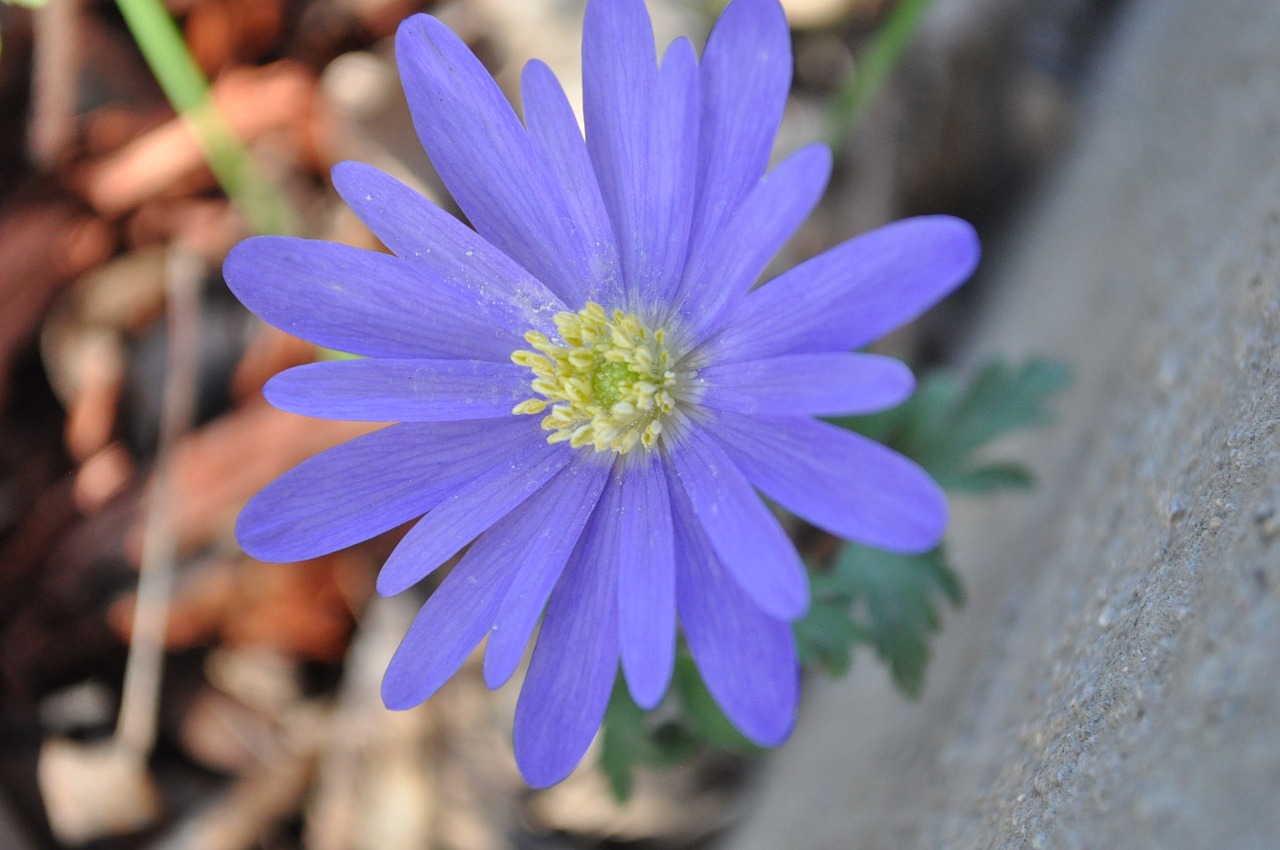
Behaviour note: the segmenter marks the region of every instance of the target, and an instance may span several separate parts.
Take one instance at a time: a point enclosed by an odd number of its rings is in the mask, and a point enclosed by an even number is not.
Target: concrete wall
[[[1125,15],[1098,78],[1098,94],[1074,150],[1008,241],[988,253],[992,291],[970,355],[1047,353],[1073,363],[1077,384],[1059,403],[1059,425],[1002,447],[1035,467],[1041,484],[1030,496],[956,505],[953,548],[971,596],[966,610],[947,619],[922,701],[906,704],[865,655],[847,680],[809,682],[797,735],[769,764],[745,822],[724,844],[734,850],[829,848],[1280,848],[1280,43],[1280,4],[1272,0],[1138,0]]]

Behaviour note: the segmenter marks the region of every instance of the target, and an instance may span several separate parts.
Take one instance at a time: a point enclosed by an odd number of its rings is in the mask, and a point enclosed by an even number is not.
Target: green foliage
[[[940,603],[963,604],[961,581],[947,563],[943,547],[918,556],[898,555],[855,544],[846,544],[829,570],[811,569],[812,604],[809,614],[794,626],[803,664],[818,666],[837,676],[849,668],[853,646],[869,645],[888,666],[899,689],[909,697],[919,696],[929,655],[928,637],[940,627]],[[1000,490],[1028,488],[1032,483],[1030,471],[1018,463],[984,462],[974,455],[1002,434],[1042,424],[1049,419],[1048,400],[1069,383],[1069,370],[1061,363],[1035,358],[1015,367],[999,361],[985,365],[968,382],[939,371],[922,380],[915,396],[895,409],[872,415],[838,420],[839,424],[881,441],[918,462],[948,491],[987,494]]]
[[[811,572],[811,603],[808,615],[794,624],[794,628],[801,664],[807,667],[818,666],[834,676],[842,676],[849,670],[851,659],[851,649],[855,644],[872,642],[872,635],[865,625],[853,619],[853,596],[842,582],[842,577],[830,572]]]
[[[681,647],[677,654],[672,689],[661,705],[652,712],[646,712],[634,703],[620,674],[617,680],[605,715],[600,764],[619,803],[629,799],[632,789],[632,773],[635,768],[667,769],[682,763],[697,752],[708,748],[724,752],[753,753],[759,749],[740,734],[719,708],[705,686],[686,648]]]
[[[691,657],[683,648],[677,655],[674,677],[675,690],[691,729],[701,741],[717,749],[736,752],[754,752],[759,749],[745,738],[722,712],[707,689]]]
[[[831,108],[832,146],[839,149],[849,132],[857,122],[896,64],[932,0],[899,0],[863,52],[856,58],[853,72],[837,94]]]
[[[966,382],[946,372],[936,372],[922,379],[916,393],[902,405],[882,413],[836,420],[841,425],[883,442],[922,465],[945,489],[954,492],[987,493],[1000,489],[1029,487],[1032,482],[1029,472],[1017,464],[982,462],[974,454],[1002,434],[1039,425],[1049,421],[1048,400],[1069,383],[1069,369],[1062,363],[1034,357],[1017,367],[998,361],[985,365]]]
[[[941,598],[956,606],[963,604],[963,592],[957,576],[947,567],[942,548],[916,556],[899,555],[851,543],[844,548],[832,570],[815,575],[811,613],[795,627],[802,663],[819,666],[833,675],[841,675],[848,670],[853,645],[868,644],[888,666],[896,684],[905,695],[914,698],[920,695],[929,654],[928,637],[942,624],[937,604]],[[841,630],[824,629],[823,623],[838,622]]]
[[[621,674],[615,683],[604,721],[600,765],[609,781],[614,797],[620,802],[628,801],[632,790],[632,770],[639,765],[659,769],[673,767],[691,755],[698,745],[685,726],[677,720],[658,719],[663,715],[646,712],[633,702]]]

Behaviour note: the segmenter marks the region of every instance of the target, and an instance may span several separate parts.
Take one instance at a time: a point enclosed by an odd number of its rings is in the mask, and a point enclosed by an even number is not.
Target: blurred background
[[[416,141],[398,83],[390,40],[400,19],[419,10],[437,14],[472,46],[510,95],[528,58],[548,60],[576,101],[583,0],[169,0],[166,5],[229,126],[252,158],[243,203],[229,201],[189,127],[179,120],[116,4],[102,0],[52,0],[39,9],[0,6],[0,848],[30,850],[62,847],[357,850],[698,846],[734,820],[751,777],[752,757],[703,756],[666,775],[639,775],[632,801],[619,807],[589,755],[577,774],[549,792],[528,792],[515,769],[508,738],[517,685],[491,695],[469,667],[418,711],[392,714],[377,696],[381,671],[422,598],[374,599],[373,580],[397,533],[310,563],[263,566],[238,551],[231,528],[244,501],[280,471],[370,426],[303,419],[267,407],[259,390],[270,375],[318,356],[312,347],[254,321],[227,292],[218,269],[233,243],[266,228],[378,249],[378,243],[339,201],[328,182],[329,167],[346,158],[372,162],[452,209]],[[1119,0],[783,0],[794,32],[795,82],[777,156],[819,139],[836,151],[836,175],[823,205],[776,263],[780,269],[878,224],[909,214],[947,212],[973,220],[994,245],[1011,205],[1067,145],[1093,56]],[[888,345],[916,365],[942,361],[965,336],[967,315],[982,297],[982,279]],[[660,43],[685,34],[700,44],[720,8],[710,0],[648,0]],[[167,628],[155,628],[171,596]],[[144,560],[152,578],[138,590]]]

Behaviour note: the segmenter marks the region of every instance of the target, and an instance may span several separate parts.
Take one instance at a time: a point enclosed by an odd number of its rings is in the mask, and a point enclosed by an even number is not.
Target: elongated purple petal
[[[680,487],[687,496],[692,516],[696,517],[722,562],[748,596],[765,612],[780,619],[793,620],[803,616],[808,606],[808,588],[807,575],[796,551],[775,517],[768,510],[729,456],[696,426],[689,425],[681,436],[679,444],[670,450],[669,458],[677,480],[668,480],[672,488]]]
[[[544,444],[543,432],[534,421],[512,418],[475,422],[399,424],[365,435],[316,455],[273,481],[251,499],[239,515],[235,534],[247,553],[262,560],[286,562],[314,558],[360,542],[423,514],[477,475],[508,459],[520,456],[524,448]]]
[[[633,699],[641,708],[652,709],[661,701],[671,680],[675,656],[675,554],[669,493],[659,457],[650,455],[628,466],[618,473],[600,508],[618,524],[616,557],[618,566],[619,634],[623,670]]]
[[[509,580],[504,564],[491,557],[480,557],[473,547],[426,602],[396,651],[383,677],[382,698],[388,709],[399,710],[413,708],[432,696],[458,670],[488,631],[502,594]]]
[[[630,302],[653,308],[668,300],[680,278],[680,271],[684,267],[694,196],[691,190],[697,169],[697,137],[700,114],[696,52],[685,38],[672,43],[665,54],[655,89],[649,122],[648,160],[643,170],[640,183],[639,217],[628,234],[633,254],[629,259],[627,280]]]
[[[966,280],[975,268],[981,251],[975,231],[967,222],[948,216],[928,216],[902,220],[871,231],[804,262],[751,293],[708,347],[715,351],[715,362],[761,359],[779,354],[847,350],[863,346],[920,315]]]
[[[771,414],[848,415],[869,413],[891,407],[905,400],[913,390],[914,380],[910,370],[901,362],[883,355],[839,352],[832,353],[784,355],[768,359],[739,362],[705,368],[698,373],[699,381],[705,383],[705,390],[698,402],[705,407],[751,414]]]
[[[522,92],[525,120],[531,140],[546,161],[554,178],[563,189],[571,226],[594,251],[591,256],[593,273],[589,282],[588,296],[602,303],[618,303],[622,290],[622,272],[616,242],[599,184],[573,110],[552,71],[542,61],[534,60],[525,65],[522,80]]]
[[[938,545],[947,523],[947,504],[941,488],[914,462],[861,435],[805,417],[762,416],[752,417],[723,412],[714,433],[752,484],[790,511],[839,536],[895,552],[920,553]]]
[[[603,719],[618,668],[616,563],[610,557],[617,524],[597,510],[591,520],[552,595],[516,708],[513,736],[517,765],[532,788],[548,787],[564,779],[580,761]]]
[[[507,681],[519,665],[532,633],[582,531],[592,513],[609,476],[609,464],[596,458],[586,457],[558,473],[535,498],[546,503],[539,514],[526,519],[532,530],[525,554],[511,563],[515,577],[504,598],[486,647],[484,663],[484,678],[489,687],[495,689]]]
[[[652,28],[642,0],[616,0],[612,2],[588,4],[584,21],[583,56],[583,94],[586,141],[617,241],[627,288],[636,292],[639,274],[649,272],[649,259],[644,255],[652,242],[666,235],[654,232],[648,219],[650,148],[653,141],[650,125],[658,73]]]
[[[342,162],[333,168],[331,178],[339,194],[386,247],[413,265],[425,268],[457,290],[459,300],[474,303],[482,315],[495,316],[499,324],[511,327],[536,328],[545,331],[553,327],[549,317],[566,306],[525,269],[466,225],[405,184],[376,168],[357,162]]]
[[[511,256],[568,303],[579,303],[585,294],[590,265],[588,248],[565,226],[565,204],[545,162],[535,150],[519,120],[488,72],[458,37],[436,19],[426,15],[415,15],[402,22],[396,36],[397,63],[418,135],[443,182],[477,231],[496,247]]]
[[[693,659],[710,693],[727,716],[746,737],[761,746],[777,746],[787,738],[795,722],[799,693],[799,668],[791,626],[762,612],[729,574],[687,505],[677,505],[675,512],[677,548],[680,554],[677,569],[677,598],[681,622]]]
[[[727,307],[739,301],[763,272],[769,261],[781,249],[816,206],[829,179],[832,162],[830,151],[824,144],[813,144],[795,153],[757,183],[719,233],[707,240],[690,256],[674,304],[690,337],[698,341],[716,324]]]
[[[442,500],[408,532],[385,563],[377,579],[377,592],[387,596],[403,591],[426,576],[535,492],[572,459],[572,451],[562,444],[551,446],[541,441],[536,444],[523,446],[506,461],[479,474]]]
[[[699,164],[696,202],[690,240],[690,256],[699,255],[735,212],[738,205],[765,172],[790,89],[792,69],[790,30],[777,0],[734,0],[719,18],[709,38],[701,61],[702,117],[699,140]]]
[[[411,708],[426,700],[456,672],[492,626],[502,599],[514,576],[511,564],[528,555],[530,542],[538,532],[538,518],[547,506],[547,498],[536,497],[515,508],[475,542],[441,584],[430,596],[398,648],[384,676],[382,694],[386,707],[397,710]]]
[[[360,355],[397,358],[461,358],[507,362],[512,351],[524,345],[523,334],[530,326],[522,321],[504,323],[460,298],[449,282],[392,256],[332,243],[286,237],[264,236],[243,241],[231,250],[223,269],[229,287],[250,310],[271,325],[322,346]]]
[[[403,360],[377,359],[314,363],[292,368],[276,375],[264,388],[264,394],[274,406],[296,413],[340,420],[369,421],[451,421],[509,416],[514,405],[531,396],[528,369],[508,363],[462,360]]]

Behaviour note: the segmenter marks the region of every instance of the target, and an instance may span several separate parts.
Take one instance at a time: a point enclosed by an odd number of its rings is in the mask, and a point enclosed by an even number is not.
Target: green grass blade
[[[211,170],[228,195],[242,210],[255,230],[261,233],[292,233],[298,230],[299,218],[289,203],[263,175],[249,153],[235,136],[211,98],[209,85],[188,49],[175,22],[159,0],[117,0],[117,4],[130,31],[171,105],[192,127]]]
[[[897,62],[932,0],[899,0],[888,17],[856,63],[854,71],[834,99],[831,112],[833,146],[837,147],[853,128]]]

